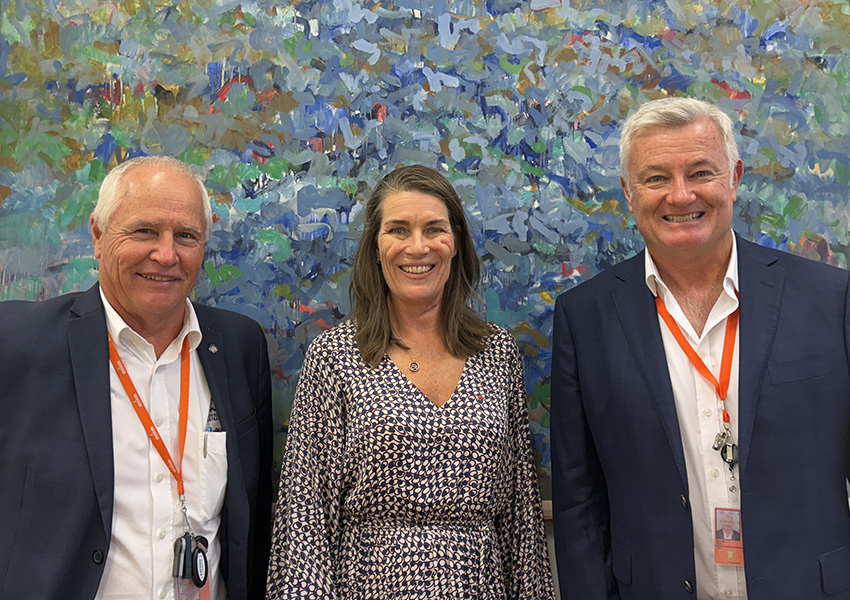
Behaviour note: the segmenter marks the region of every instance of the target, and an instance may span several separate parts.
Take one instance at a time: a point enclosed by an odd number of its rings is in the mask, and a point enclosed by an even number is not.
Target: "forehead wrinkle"
[[[685,164],[685,168],[694,168],[704,166],[711,166],[715,168],[722,169],[724,165],[718,165],[713,159],[706,157],[702,157]],[[657,171],[664,172],[671,170],[671,166],[662,164],[650,164],[645,166],[639,171],[638,175],[642,175],[646,173]]]
[[[409,224],[410,220],[398,218],[394,218],[392,219],[387,219],[384,223],[385,225],[396,224]],[[425,225],[442,224],[447,224],[449,223],[448,219],[442,218],[438,218],[436,219],[432,219],[426,222]]]
[[[125,226],[126,229],[135,229],[140,227],[149,228],[158,228],[162,227],[162,222],[154,221],[143,219],[134,219],[127,222]],[[179,224],[175,229],[182,231],[187,231],[195,233],[202,233],[204,229],[188,224]]]

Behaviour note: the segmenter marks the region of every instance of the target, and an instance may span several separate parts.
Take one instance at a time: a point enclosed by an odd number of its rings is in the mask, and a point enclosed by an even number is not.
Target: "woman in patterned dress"
[[[484,322],[468,305],[479,277],[479,262],[460,200],[445,176],[425,166],[398,167],[379,182],[365,209],[365,227],[355,257],[351,287],[355,318],[321,334],[309,347],[294,402],[283,465],[268,583],[268,599],[405,600],[547,600],[554,597],[530,441],[522,366],[516,342],[503,328]]]

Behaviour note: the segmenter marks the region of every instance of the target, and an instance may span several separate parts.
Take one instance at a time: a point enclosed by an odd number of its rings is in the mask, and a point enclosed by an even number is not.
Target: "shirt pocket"
[[[208,522],[218,516],[223,506],[226,487],[228,466],[227,461],[226,436],[228,432],[204,432],[200,434],[201,465],[200,474],[201,502],[201,514],[204,522]]]

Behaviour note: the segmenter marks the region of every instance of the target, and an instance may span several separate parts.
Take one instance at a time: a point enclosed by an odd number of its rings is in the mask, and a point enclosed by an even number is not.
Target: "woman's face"
[[[382,219],[378,237],[378,257],[393,301],[423,308],[423,312],[439,305],[451,270],[451,261],[457,253],[454,235],[450,225],[448,211],[444,203],[436,197],[417,191],[388,193],[382,204]]]

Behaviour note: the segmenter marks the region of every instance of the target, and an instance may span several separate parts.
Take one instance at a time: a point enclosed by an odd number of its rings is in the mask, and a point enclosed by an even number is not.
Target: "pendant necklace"
[[[406,350],[411,359],[408,367],[411,372],[416,372],[420,370],[420,366],[417,361],[417,357],[413,356],[409,348],[406,348]],[[419,353],[418,358],[421,358],[424,353],[430,346],[434,341],[438,335],[436,332],[435,334],[428,343]],[[399,342],[403,342],[399,337]]]

